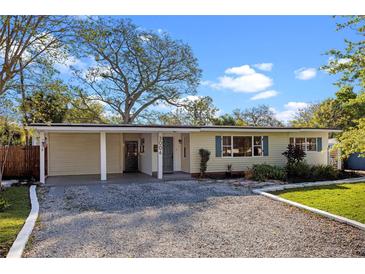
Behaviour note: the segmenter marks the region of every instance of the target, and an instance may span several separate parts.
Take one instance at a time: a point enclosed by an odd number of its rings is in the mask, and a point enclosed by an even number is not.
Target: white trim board
[[[21,257],[34,227],[39,213],[39,205],[36,193],[36,187],[37,186],[33,185],[29,188],[29,193],[31,204],[31,211],[24,224],[16,239],[10,249],[7,255],[7,258],[21,258]]]
[[[365,177],[359,177],[355,178],[343,179],[339,180],[325,181],[305,182],[301,183],[286,184],[282,185],[270,186],[260,188],[256,188],[256,190],[259,190],[265,192],[282,191],[282,190],[299,188],[310,187],[321,186],[339,184],[354,183],[361,182],[365,181]]]

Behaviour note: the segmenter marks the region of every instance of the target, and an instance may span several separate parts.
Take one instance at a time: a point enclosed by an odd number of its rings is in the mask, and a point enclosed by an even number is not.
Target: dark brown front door
[[[136,141],[126,141],[125,144],[125,172],[137,172],[138,170],[138,142]]]
[[[173,137],[163,137],[163,173],[173,173]]]

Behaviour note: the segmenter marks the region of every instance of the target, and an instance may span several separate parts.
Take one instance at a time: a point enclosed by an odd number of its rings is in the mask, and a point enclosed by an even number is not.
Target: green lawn
[[[364,223],[365,223],[365,182],[359,182],[361,183],[347,184],[343,184],[326,186],[295,189],[277,192],[273,193],[283,198],[332,213],[341,216]]]
[[[29,214],[30,208],[30,204],[28,191],[28,187],[23,186],[19,187],[13,187],[5,189],[4,191],[0,193],[0,196],[6,199],[10,205],[4,212],[0,212],[0,257],[5,257],[14,240],[15,240],[18,233],[21,229],[26,219]]]

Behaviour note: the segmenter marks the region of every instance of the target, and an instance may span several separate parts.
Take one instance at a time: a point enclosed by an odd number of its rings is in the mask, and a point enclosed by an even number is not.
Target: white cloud
[[[278,94],[278,92],[274,90],[269,90],[267,91],[261,92],[257,94],[250,98],[252,100],[257,100],[266,99],[277,96]]]
[[[248,65],[241,65],[243,66],[236,67],[232,67],[225,70],[226,75],[227,74],[244,75],[250,75],[256,73],[254,69],[253,69]]]
[[[276,118],[285,122],[287,122],[294,118],[294,117],[298,110],[305,108],[309,106],[309,104],[304,102],[288,102],[288,103],[284,105],[284,110],[282,111],[277,111],[277,110],[273,108],[271,109],[275,114]]]
[[[271,71],[273,67],[273,64],[271,63],[261,63],[259,64],[255,64],[254,67],[260,70],[265,71]]]
[[[293,110],[296,110],[305,108],[309,106],[309,104],[304,102],[289,102],[283,106],[285,107],[285,108]]]
[[[58,71],[62,74],[68,76],[72,74],[72,68],[82,71],[82,75],[86,75],[88,69],[91,67],[97,66],[97,62],[96,62],[94,57],[92,56],[85,57],[81,59],[77,58],[73,56],[69,55],[65,60],[65,61],[61,63],[57,63],[55,66]]]
[[[243,65],[236,67],[232,67],[225,70],[225,75],[218,78],[218,82],[207,81],[203,81],[201,85],[206,85],[211,87],[215,89],[224,89],[231,90],[236,92],[251,93],[257,92],[265,90],[273,85],[273,80],[269,77],[261,73],[256,72],[253,68],[248,65]]]
[[[204,96],[191,95],[189,95],[185,97],[180,100],[182,101],[186,99],[190,101],[195,101],[203,97]]]
[[[315,77],[317,73],[317,70],[314,68],[307,68],[303,67],[294,71],[295,77],[296,78],[300,80],[307,80],[311,79]]]

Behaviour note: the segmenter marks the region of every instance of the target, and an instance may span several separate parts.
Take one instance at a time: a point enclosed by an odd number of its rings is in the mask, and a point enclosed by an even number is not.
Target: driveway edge
[[[36,187],[37,186],[33,185],[29,187],[29,193],[31,204],[31,211],[24,224],[16,239],[12,245],[6,257],[7,258],[21,258],[21,257],[34,227],[39,213],[39,205],[37,196],[36,191]]]
[[[295,202],[288,200],[272,194],[266,192],[261,190],[255,189],[257,190],[253,190],[254,193],[270,198],[274,200],[282,202],[287,204],[293,206],[309,211],[328,218],[336,221],[350,225],[365,231],[365,224],[340,216],[321,210],[311,207]]]

